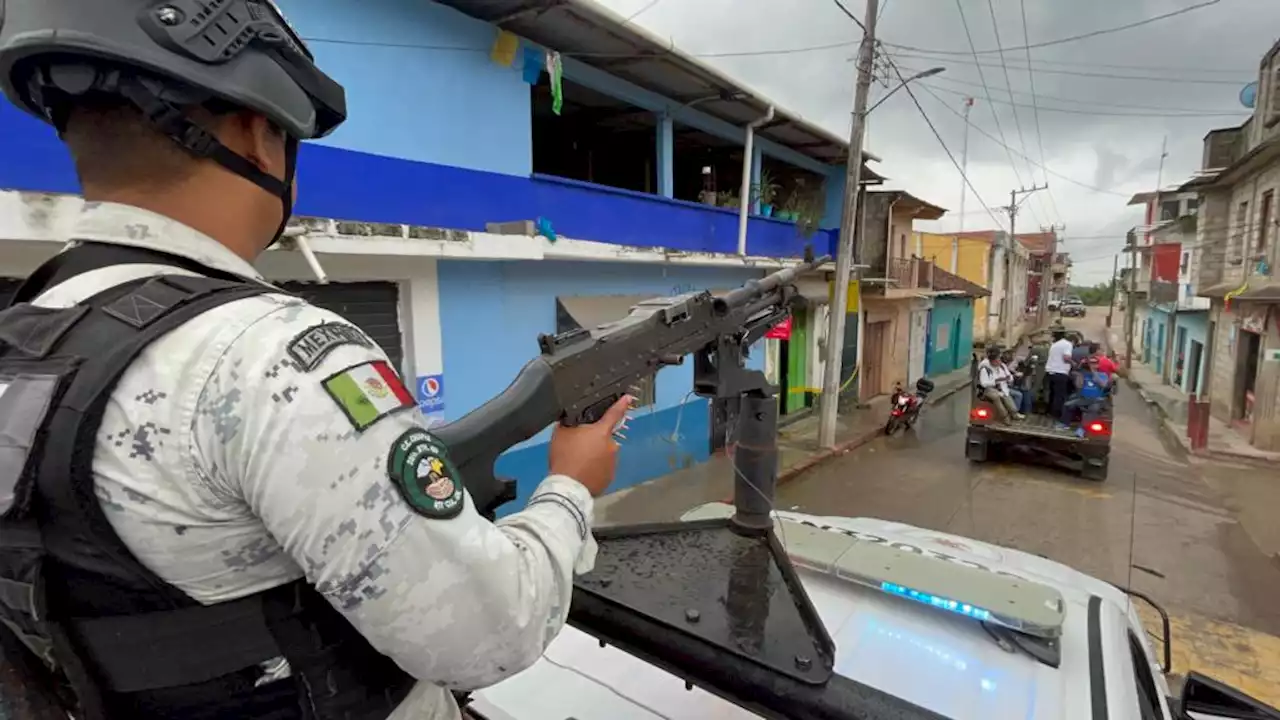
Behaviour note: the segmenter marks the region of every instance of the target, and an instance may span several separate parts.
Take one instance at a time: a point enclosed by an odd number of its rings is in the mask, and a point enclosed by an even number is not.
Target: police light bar
[[[911,600],[937,609],[1005,627],[1012,631],[1039,638],[1052,639],[1060,637],[1065,614],[1065,603],[1059,591],[1046,585],[926,555],[891,544],[879,543],[782,519],[785,525],[786,551],[797,565],[826,573],[896,597]]]
[[[895,597],[914,601],[936,609],[1004,627],[1014,632],[1038,638],[1055,639],[1061,636],[1066,607],[1061,592],[1047,585],[962,564],[960,560],[948,560],[924,554],[919,548],[901,543],[875,542],[836,530],[778,517],[774,521],[786,552],[795,565],[852,582]],[[732,506],[713,503],[698,508],[681,516],[686,521],[732,515]]]

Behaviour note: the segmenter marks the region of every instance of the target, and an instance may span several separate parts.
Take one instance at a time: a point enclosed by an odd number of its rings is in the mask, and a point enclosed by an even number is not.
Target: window
[[[1249,204],[1247,200],[1238,204],[1235,221],[1235,227],[1232,240],[1232,257],[1238,260],[1243,256],[1246,246],[1246,239],[1248,235],[1249,214]]]
[[[1198,210],[1199,198],[1197,197],[1193,197],[1186,200],[1186,210],[1185,214],[1190,215],[1196,214]]]
[[[1262,195],[1259,221],[1259,225],[1257,231],[1256,249],[1259,253],[1263,253],[1267,250],[1269,230],[1272,223],[1272,218],[1273,190],[1268,190]]]
[[[1183,252],[1181,257],[1180,268],[1179,270],[1180,274],[1185,274],[1189,268],[1190,252]]]
[[[1140,716],[1143,720],[1161,720],[1162,716],[1159,694],[1152,671],[1152,666],[1142,642],[1130,631],[1129,639],[1138,697]]]

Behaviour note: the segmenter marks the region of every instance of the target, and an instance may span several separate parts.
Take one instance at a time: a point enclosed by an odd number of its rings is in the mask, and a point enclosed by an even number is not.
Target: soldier
[[[0,571],[25,591],[5,593],[0,620],[74,691],[76,717],[86,720],[169,718],[289,718],[359,720],[460,717],[452,691],[489,686],[533,664],[566,622],[574,574],[593,563],[592,501],[613,479],[617,446],[610,435],[626,417],[625,397],[596,424],[554,430],[548,472],[524,510],[491,524],[473,507],[444,445],[423,427],[423,418],[382,350],[343,318],[269,287],[250,263],[280,236],[292,211],[298,142],[327,135],[346,119],[344,90],[315,66],[308,50],[269,0],[219,2],[188,18],[182,7],[129,0],[6,0],[0,32],[0,87],[13,103],[54,125],[71,152],[86,200],[68,249],[33,274],[0,320],[0,403],[0,436],[22,436],[28,456],[0,456],[0,490],[12,490],[0,535]],[[79,370],[52,362],[58,352],[79,357]]]

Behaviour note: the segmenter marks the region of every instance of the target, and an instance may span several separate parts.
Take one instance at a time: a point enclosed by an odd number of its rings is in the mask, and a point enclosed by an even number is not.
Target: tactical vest
[[[52,259],[29,278],[0,317],[0,523],[0,648],[8,665],[1,674],[21,673],[82,720],[211,719],[385,720],[407,695],[415,681],[373,647],[303,579],[235,601],[205,607],[142,566],[114,531],[96,499],[91,465],[98,431],[109,396],[126,369],[151,342],[206,311],[229,302],[277,290],[164,253],[87,242]],[[167,275],[123,283],[68,309],[45,309],[28,304],[42,291],[88,270],[124,263],[160,263],[200,273],[199,277]]]

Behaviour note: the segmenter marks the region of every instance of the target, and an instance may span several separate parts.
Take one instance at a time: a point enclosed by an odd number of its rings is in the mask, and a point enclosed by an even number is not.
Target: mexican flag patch
[[[415,401],[386,361],[372,361],[350,367],[322,381],[323,388],[337,404],[357,431],[363,431],[384,417],[402,409],[415,406]]]

